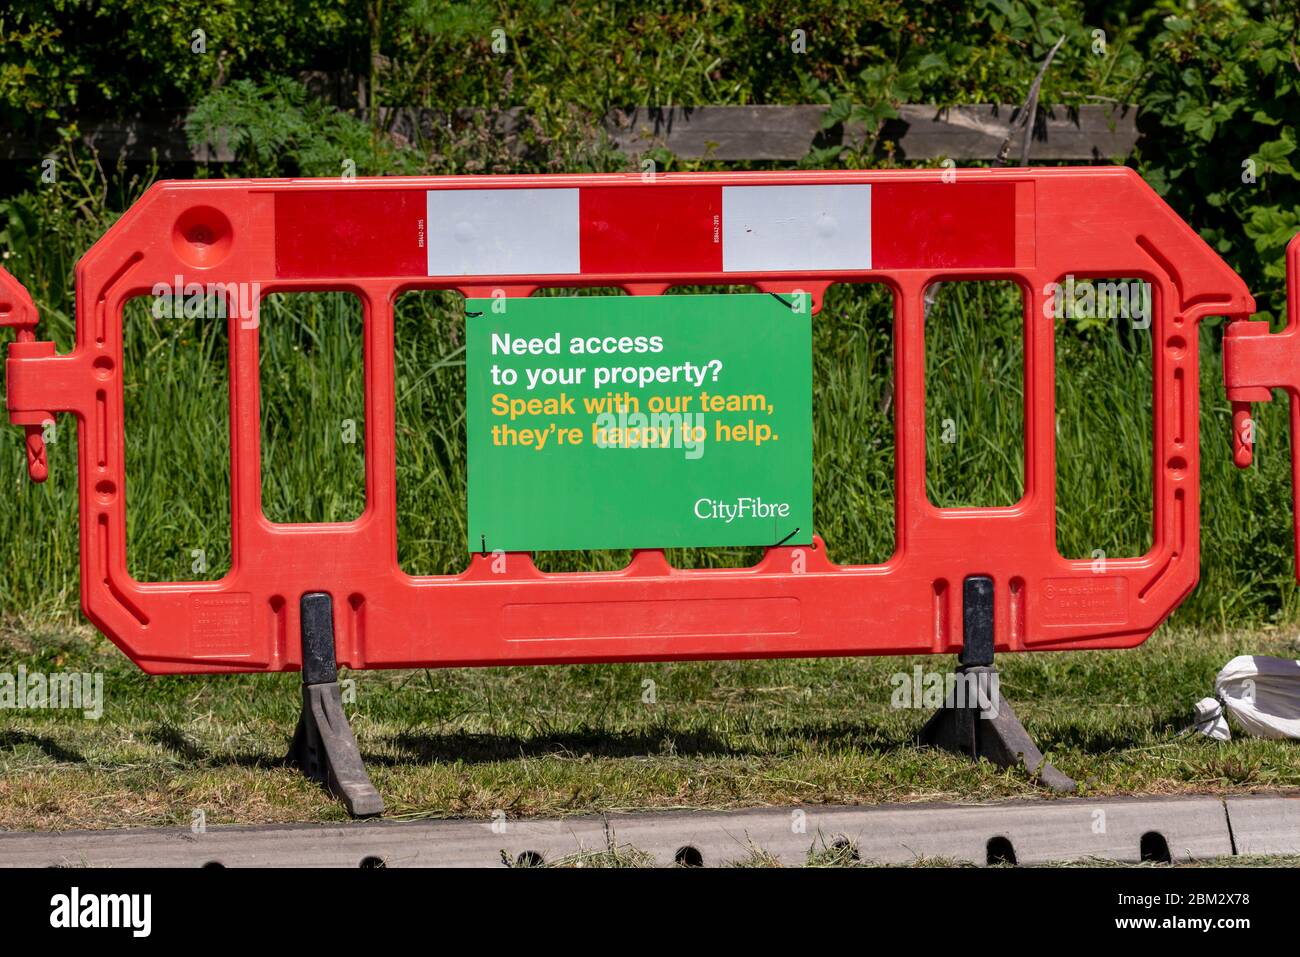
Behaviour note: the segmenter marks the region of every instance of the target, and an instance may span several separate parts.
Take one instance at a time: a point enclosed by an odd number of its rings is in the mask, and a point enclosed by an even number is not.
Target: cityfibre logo
[[[759,497],[744,496],[731,501],[700,498],[694,503],[693,512],[696,519],[707,521],[719,521],[728,525],[737,520],[760,518],[785,518],[790,516],[790,504],[785,502],[768,502]]]

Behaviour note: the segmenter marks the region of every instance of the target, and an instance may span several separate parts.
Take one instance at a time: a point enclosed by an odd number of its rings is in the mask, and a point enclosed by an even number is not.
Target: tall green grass
[[[134,298],[124,308],[124,418],[126,429],[127,566],[132,576],[143,581],[199,580],[220,578],[231,567],[231,510],[228,347],[227,322],[216,318],[155,318],[152,298]]]
[[[1007,281],[971,283],[943,282],[931,287],[931,305],[925,321],[926,484],[929,501],[940,508],[1012,506],[1024,495],[1024,310],[1020,287]]]
[[[357,519],[365,508],[365,412],[364,329],[360,299],[349,293],[306,293],[269,295],[260,312],[259,359],[263,512],[273,522],[339,522]]]
[[[188,580],[219,577],[230,563],[227,339],[224,320],[154,318],[146,299],[128,305],[125,335],[129,568],[141,580]],[[363,344],[359,304],[348,294],[271,296],[262,311],[260,328],[264,511],[272,521],[339,521],[356,517],[364,505]],[[1058,547],[1069,557],[1140,554],[1151,543],[1151,360],[1149,343],[1122,321],[1088,332],[1057,322]],[[833,561],[884,562],[894,548],[893,302],[884,286],[833,286],[813,327],[815,523]],[[1023,466],[1022,318],[1016,289],[994,284],[945,284],[927,319],[927,454],[930,497],[938,505],[1013,503],[1021,494]],[[467,564],[463,300],[449,291],[407,293],[396,302],[396,418],[399,562],[410,573],[455,573]],[[1294,620],[1297,610],[1290,541],[1290,496],[1284,404],[1272,403],[1258,409],[1259,462],[1244,473],[1231,467],[1228,445],[1229,412],[1221,388],[1216,327],[1202,329],[1203,584],[1179,614],[1184,621],[1232,624],[1242,620]],[[75,607],[77,590],[75,424],[63,415],[51,454],[51,480],[41,487],[26,481],[20,429],[0,429],[0,464],[9,494],[0,497],[0,532],[7,554],[0,568],[0,604],[8,614],[61,615]],[[612,569],[627,563],[626,551],[538,554],[536,563],[545,570]],[[671,551],[670,560],[682,566],[748,565],[759,549]],[[66,349],[71,326],[65,312],[56,311],[52,331]],[[944,418],[955,420],[955,442],[941,441]],[[355,424],[355,442],[345,441],[348,420]]]

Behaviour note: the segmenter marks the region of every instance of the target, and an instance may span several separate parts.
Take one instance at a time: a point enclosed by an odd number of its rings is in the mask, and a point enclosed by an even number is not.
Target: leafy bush
[[[424,167],[422,156],[412,149],[375,134],[369,125],[352,115],[308,97],[303,84],[281,77],[260,88],[250,80],[238,80],[203,97],[185,121],[190,141],[228,147],[236,155],[242,176],[337,176],[357,170],[390,173],[416,173]]]
[[[1250,284],[1267,319],[1283,314],[1283,247],[1300,226],[1300,175],[1295,150],[1300,119],[1300,27],[1294,5],[1242,2],[1128,4],[995,0],[959,5],[917,0],[813,1],[798,8],[777,0],[671,0],[492,3],[485,0],[261,0],[257,4],[200,0],[17,0],[0,13],[0,111],[23,136],[53,126],[63,130],[55,182],[42,182],[37,165],[14,167],[0,200],[0,254],[38,301],[47,334],[66,350],[72,337],[72,264],[156,175],[155,169],[101,168],[98,157],[77,143],[78,123],[104,112],[153,116],[192,107],[186,131],[194,142],[226,143],[238,162],[198,169],[198,175],[326,176],[404,173],[607,171],[636,167],[601,140],[598,120],[615,106],[821,102],[829,125],[862,124],[866,139],[813,151],[805,166],[900,165],[892,144],[878,136],[899,103],[1020,103],[1052,44],[1066,37],[1044,79],[1040,103],[1138,103],[1143,137],[1132,164]],[[1227,449],[1229,415],[1217,372],[1218,337],[1212,325],[1202,331],[1203,585],[1179,613],[1187,622],[1296,617],[1300,610],[1292,569],[1284,403],[1259,409],[1260,464],[1244,474],[1232,468]],[[886,412],[888,314],[874,292],[836,286],[823,314],[816,351],[828,384],[818,394],[818,527],[866,560],[887,553],[892,422]],[[456,401],[461,362],[456,301],[399,307],[405,342],[434,327],[453,339],[430,339],[402,369],[418,422],[400,424],[402,482],[412,496],[399,547],[426,570],[452,570],[460,552],[461,447]],[[0,599],[9,610],[73,605],[76,570],[73,428],[52,449],[51,482],[37,490],[25,485],[20,431],[0,428],[0,458],[16,495],[0,498],[0,539],[25,543],[24,561],[0,568]],[[1061,474],[1062,547],[1085,555],[1093,548],[1140,548],[1150,532],[1141,511],[1150,460],[1124,457],[1122,475]],[[1112,340],[1114,329],[1060,330],[1057,351],[1074,366],[1095,363],[1061,405],[1077,409],[1107,386],[1106,415],[1123,416],[1113,436],[1142,434],[1143,405],[1123,403],[1150,388],[1149,366],[1130,362],[1131,343]],[[167,536],[145,516],[134,527],[157,575],[182,577],[189,560],[178,541],[208,529]],[[180,355],[179,345],[207,342],[192,329],[128,326],[127,356]],[[959,335],[946,347],[956,387],[985,390],[984,353],[963,347]],[[178,365],[156,383],[204,381],[224,368],[216,343],[201,365]],[[417,131],[396,124],[390,106],[430,107],[439,120]],[[657,154],[661,169],[712,169],[725,165]],[[507,137],[495,117],[514,106],[525,116]],[[1005,454],[1018,438],[996,432],[986,454]],[[330,96],[316,96],[312,70],[333,78]],[[195,29],[204,30],[206,53],[192,52]],[[166,480],[133,473],[129,487]],[[963,463],[962,476],[997,463]],[[435,435],[419,423],[445,420]],[[1111,494],[1132,487],[1131,504]],[[441,372],[422,380],[424,361]]]
[[[1246,11],[1234,5],[1215,3],[1184,10],[1165,18],[1151,45],[1149,72],[1142,90],[1143,115],[1149,120],[1137,167],[1150,184],[1246,279],[1257,299],[1263,319],[1281,314],[1284,294],[1284,248],[1300,226],[1300,172],[1294,163],[1300,114],[1300,54],[1296,53],[1300,25],[1295,7],[1269,13],[1263,4]]]

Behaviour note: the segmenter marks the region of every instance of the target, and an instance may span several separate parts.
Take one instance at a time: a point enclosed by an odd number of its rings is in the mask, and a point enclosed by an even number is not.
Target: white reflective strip
[[[871,238],[871,188],[869,184],[852,185],[822,185],[722,187],[723,270],[727,272],[745,272],[791,270],[872,269]]]
[[[579,274],[579,190],[575,188],[465,189],[434,190],[426,192],[428,276],[559,274]]]

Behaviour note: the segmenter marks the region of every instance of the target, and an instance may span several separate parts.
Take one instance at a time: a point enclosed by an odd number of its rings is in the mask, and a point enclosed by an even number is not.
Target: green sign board
[[[707,295],[468,299],[467,304],[468,545],[472,552],[811,543],[812,532],[811,311],[808,295],[723,294]]]

